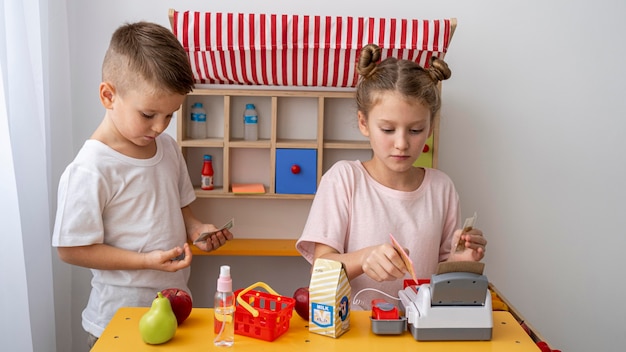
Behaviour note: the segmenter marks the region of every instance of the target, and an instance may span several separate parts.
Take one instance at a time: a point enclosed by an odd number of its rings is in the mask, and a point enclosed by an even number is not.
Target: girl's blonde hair
[[[396,92],[410,100],[414,100],[428,107],[431,114],[431,123],[441,107],[441,98],[438,83],[443,80],[450,78],[452,72],[444,61],[435,57],[431,58],[429,67],[425,69],[413,61],[389,57],[380,62],[381,50],[376,44],[369,44],[362,48],[356,68],[360,76],[357,86],[356,95],[357,109],[367,117],[372,107],[378,103],[381,93],[388,92]]]

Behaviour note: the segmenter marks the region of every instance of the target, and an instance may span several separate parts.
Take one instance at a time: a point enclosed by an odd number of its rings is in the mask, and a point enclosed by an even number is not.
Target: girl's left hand
[[[483,258],[485,254],[487,241],[483,235],[482,231],[478,229],[473,229],[467,232],[463,232],[462,228],[455,231],[453,236],[451,248],[451,259],[458,261],[479,261]],[[464,245],[465,249],[457,252],[457,245],[461,241]]]

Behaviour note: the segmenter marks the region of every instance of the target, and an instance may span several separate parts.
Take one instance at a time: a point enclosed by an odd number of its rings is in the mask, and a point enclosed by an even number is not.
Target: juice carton
[[[309,289],[310,312],[309,317],[309,331],[315,333],[336,338],[349,330],[350,324],[350,301],[351,289],[345,269],[341,262],[327,259],[317,258],[314,263]]]

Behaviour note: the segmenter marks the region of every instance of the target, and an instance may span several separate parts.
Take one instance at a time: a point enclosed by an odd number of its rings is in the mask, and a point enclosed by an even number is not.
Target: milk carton
[[[310,312],[309,317],[309,331],[315,333],[336,338],[349,330],[350,306],[350,301],[351,289],[345,269],[342,263],[337,261],[319,258],[314,262],[309,289]]]

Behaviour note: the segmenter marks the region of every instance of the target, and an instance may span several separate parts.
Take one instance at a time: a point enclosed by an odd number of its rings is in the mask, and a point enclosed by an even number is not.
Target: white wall
[[[462,199],[463,213],[479,212],[478,224],[489,239],[486,261],[489,278],[554,347],[567,351],[618,351],[626,344],[626,308],[620,304],[624,289],[619,261],[626,246],[624,204],[626,189],[620,185],[626,174],[626,163],[622,154],[626,147],[626,140],[619,135],[626,127],[624,89],[625,30],[619,22],[626,10],[626,3],[612,0],[585,1],[417,1],[409,2],[396,0],[349,2],[322,0],[313,2],[279,1],[157,1],[151,0],[91,2],[68,0],[73,118],[71,127],[75,153],[103,116],[97,97],[101,61],[112,31],[122,23],[142,19],[168,25],[167,8],[181,10],[366,16],[371,17],[426,18],[457,17],[458,25],[446,60],[454,71],[451,79],[445,82],[441,129],[440,167],[454,179]],[[309,268],[301,258],[244,258],[212,257],[194,261],[193,288],[201,297],[210,293],[219,263],[226,260],[244,270],[260,262],[263,272],[279,271],[291,266],[284,279],[270,284],[294,286],[307,281],[298,276]],[[75,351],[80,351],[84,339],[80,328],[80,313],[89,288],[88,272],[74,268],[70,279],[55,269],[55,280],[71,283],[72,321]],[[244,280],[265,279],[263,274],[248,273]]]

